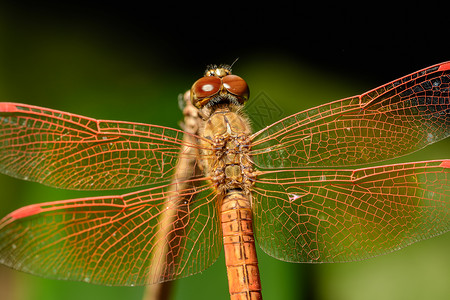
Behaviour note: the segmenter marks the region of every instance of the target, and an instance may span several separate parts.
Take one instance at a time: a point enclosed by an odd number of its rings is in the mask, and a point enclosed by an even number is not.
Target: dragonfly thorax
[[[247,120],[237,112],[231,111],[226,108],[220,108],[213,113],[205,123],[202,134],[207,139],[213,142],[211,148],[205,151],[208,158],[205,162],[205,169],[210,175],[219,192],[223,193],[230,190],[237,189],[247,191],[253,183],[253,172],[252,163],[249,156],[250,149],[248,136],[252,132]]]

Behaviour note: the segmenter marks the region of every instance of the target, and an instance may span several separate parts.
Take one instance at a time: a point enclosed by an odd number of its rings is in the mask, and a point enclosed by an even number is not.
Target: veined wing
[[[400,249],[418,241],[442,234],[450,230],[450,160],[443,160],[382,166],[355,170],[322,170],[318,169],[273,171],[263,172],[257,179],[253,191],[252,205],[254,214],[254,230],[259,244],[266,253],[281,260],[293,262],[345,262],[365,259]]]
[[[214,189],[202,179],[189,180],[190,186],[180,190],[176,183],[119,196],[110,196],[78,199],[35,204],[21,208],[11,213],[0,221],[0,251],[1,263],[22,271],[50,278],[74,280],[106,285],[121,285],[126,286],[150,284],[184,277],[202,271],[216,260],[222,248],[221,230]]]
[[[277,122],[254,134],[251,155],[255,164],[261,168],[281,168],[337,166],[346,166],[372,163],[389,159],[410,153],[442,139],[450,135],[450,61],[421,70],[358,96],[344,99],[326,104],[292,115]]]
[[[192,151],[185,151],[189,147],[198,147],[198,144],[189,144],[183,140],[183,131],[166,127],[128,122],[97,120],[69,113],[19,103],[0,103],[0,172],[19,178],[38,182],[55,187],[83,190],[99,190],[125,188],[140,186],[160,182],[169,181],[176,168],[179,156]]]

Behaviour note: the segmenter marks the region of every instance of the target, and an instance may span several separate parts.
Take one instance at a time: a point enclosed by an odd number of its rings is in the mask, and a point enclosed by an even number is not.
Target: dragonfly
[[[409,154],[450,136],[450,62],[444,62],[421,70],[359,95],[324,104],[286,117],[254,133],[242,108],[249,99],[249,87],[243,78],[233,74],[229,65],[210,66],[185,96],[186,101],[184,130],[132,122],[100,120],[51,109],[19,103],[0,103],[0,171],[10,176],[54,187],[77,190],[107,190],[139,188],[143,189],[115,196],[100,196],[33,204],[15,210],[0,220],[0,262],[8,267],[49,278],[80,281],[103,285],[124,286],[149,285],[182,278],[200,272],[213,264],[224,248],[230,299],[263,299],[255,242],[269,255],[283,261],[299,263],[331,263],[357,261],[388,253],[450,231],[450,159],[366,166]]]

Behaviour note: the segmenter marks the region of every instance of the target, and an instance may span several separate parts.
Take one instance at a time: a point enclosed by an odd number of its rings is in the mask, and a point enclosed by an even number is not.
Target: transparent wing
[[[174,172],[180,156],[187,155],[189,147],[199,147],[197,143],[191,144],[183,141],[183,131],[160,126],[126,122],[97,120],[69,113],[29,105],[14,103],[0,103],[0,172],[22,179],[34,181],[55,187],[83,190],[102,190],[135,187],[169,180]],[[200,138],[193,135],[194,139]]]
[[[150,284],[183,277],[202,271],[216,260],[222,248],[221,232],[215,194],[209,183],[201,180],[192,180],[189,188],[179,189],[176,183],[124,195],[77,199],[36,204],[21,208],[11,213],[0,221],[0,257],[3,264],[22,271],[50,278],[75,280],[107,285],[123,285],[128,286]]]
[[[446,232],[450,230],[450,160],[391,165],[355,170],[325,170],[315,169],[265,172],[257,178],[253,193],[254,230],[259,244],[263,250],[272,256],[281,260],[293,262],[340,262],[360,260],[379,255],[399,249],[411,244]]]
[[[256,165],[261,168],[291,168],[307,166],[312,167],[357,165],[377,162],[407,154],[440,140],[450,135],[450,61],[427,68],[394,81],[361,95],[329,103],[292,115],[277,122],[254,134],[251,155]]]

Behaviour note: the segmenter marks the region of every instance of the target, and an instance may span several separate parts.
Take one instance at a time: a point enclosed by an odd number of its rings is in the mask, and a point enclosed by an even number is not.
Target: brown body
[[[236,300],[245,299],[250,300],[262,299],[260,278],[252,225],[252,214],[250,202],[246,196],[242,192],[232,191],[224,197],[221,207],[221,218],[224,244],[225,256],[231,300]]]
[[[201,135],[213,142],[214,147],[204,151],[209,158],[204,165],[205,171],[210,174],[220,196],[221,202],[221,219],[224,243],[225,255],[231,299],[262,299],[261,288],[252,224],[251,197],[249,190],[252,184],[253,172],[249,156],[248,137],[251,131],[248,121],[231,105],[221,105],[213,111],[206,121]]]

